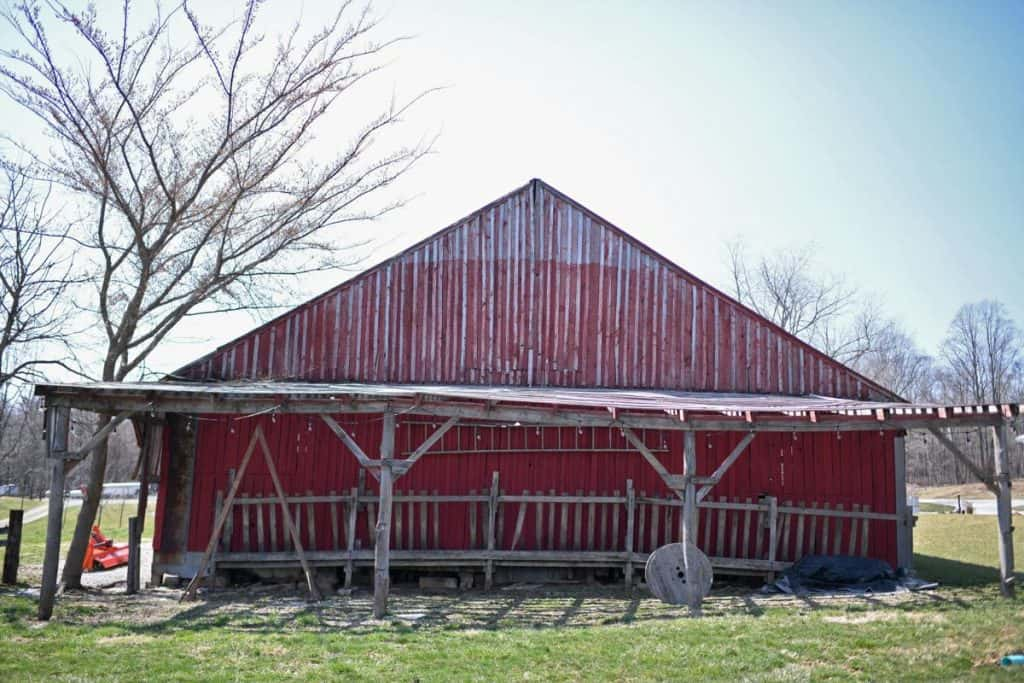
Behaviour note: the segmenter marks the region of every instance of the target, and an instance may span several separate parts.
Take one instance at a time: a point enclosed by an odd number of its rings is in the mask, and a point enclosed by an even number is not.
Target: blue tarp
[[[884,593],[932,588],[938,584],[925,582],[902,571],[897,572],[885,561],[876,559],[841,555],[813,555],[806,556],[784,571],[775,582],[764,587],[765,593],[783,593],[795,595],[830,593],[864,594],[875,593]]]

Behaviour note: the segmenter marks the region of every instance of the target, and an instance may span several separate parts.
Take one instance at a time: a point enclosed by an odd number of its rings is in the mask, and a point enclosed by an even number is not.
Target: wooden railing
[[[495,471],[490,488],[458,494],[405,490],[394,493],[391,550],[393,566],[482,566],[489,579],[496,565],[622,567],[628,581],[656,547],[680,540],[682,532],[682,501],[677,497],[649,495],[627,479],[624,489],[609,492],[503,491]],[[871,520],[895,521],[897,515],[872,512],[869,506],[796,502],[766,496],[756,499],[706,498],[698,504],[697,540],[718,571],[770,573],[784,568],[806,554],[868,555]],[[379,498],[357,487],[343,493],[289,495],[286,499],[308,559],[312,564],[344,566],[348,582],[355,566],[370,565]],[[221,566],[295,565],[298,559],[284,526],[278,499],[242,492],[234,499],[214,560]],[[465,521],[460,543],[444,528],[445,514]],[[217,492],[216,513],[222,508],[223,493]]]

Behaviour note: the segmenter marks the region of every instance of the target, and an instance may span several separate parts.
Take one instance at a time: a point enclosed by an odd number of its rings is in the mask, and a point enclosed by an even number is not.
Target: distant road
[[[980,498],[978,499],[962,499],[961,504],[965,506],[971,504],[976,515],[996,515],[996,502],[994,498]],[[948,506],[955,510],[958,501],[954,498],[921,498],[920,503],[930,503]]]
[[[47,517],[48,513],[48,503],[45,499],[34,507],[25,510],[23,518],[23,524],[27,524]],[[65,510],[81,506],[82,502],[82,498],[67,498],[64,502]],[[103,505],[136,502],[136,498],[130,499],[103,499]],[[155,502],[156,498],[156,494],[151,494],[149,498],[151,504]],[[4,518],[0,523],[0,527],[7,527],[7,519]]]

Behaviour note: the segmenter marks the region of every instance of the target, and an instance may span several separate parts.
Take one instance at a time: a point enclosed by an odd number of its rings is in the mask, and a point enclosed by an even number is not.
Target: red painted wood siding
[[[321,381],[559,386],[644,387],[685,390],[829,395],[853,398],[889,398],[893,395],[754,314],[543,183],[535,181],[412,248],[182,369],[178,374],[195,379],[294,379]]]
[[[396,484],[396,492],[435,492],[457,494],[488,489],[493,471],[499,471],[501,488],[509,494],[524,492],[601,493],[624,492],[627,479],[632,479],[638,494],[670,496],[655,472],[614,428],[458,427],[450,431],[432,450],[462,452],[455,454],[428,454]],[[853,504],[870,505],[873,512],[894,513],[893,433],[860,432],[850,433],[760,433],[709,497],[754,498],[761,494],[777,496],[780,502],[841,504],[849,511]],[[203,551],[212,529],[216,491],[226,491],[228,468],[237,468],[256,424],[264,426],[287,495],[345,493],[357,484],[358,463],[320,419],[294,415],[237,420],[215,417],[198,420],[197,451],[188,546],[191,551]],[[742,438],[744,433],[697,433],[697,464],[700,475],[710,474]],[[672,472],[682,472],[683,432],[650,430],[642,433],[645,442]],[[466,504],[441,505],[442,548],[467,548],[469,532]],[[372,415],[340,415],[335,417],[371,457],[380,443],[381,419]],[[439,422],[410,417],[399,420],[395,449],[403,458],[424,440]],[[896,564],[895,522],[871,521],[869,554]],[[271,496],[274,489],[261,457],[254,457],[238,492]],[[329,507],[321,504],[316,508],[317,549],[331,549]],[[533,510],[528,512],[519,549],[536,548]],[[703,546],[706,525],[717,523],[716,513],[702,510],[697,538]],[[370,547],[364,511],[356,528],[363,548]],[[504,538],[511,540],[516,516],[507,510],[504,516]],[[637,547],[645,552],[652,549],[649,529]],[[235,523],[233,549],[241,549],[241,527]],[[618,546],[623,547],[625,516],[621,517]],[[796,529],[791,529],[789,553],[796,545]],[[367,476],[367,489],[376,491],[375,480]],[[278,513],[278,537],[283,526]]]

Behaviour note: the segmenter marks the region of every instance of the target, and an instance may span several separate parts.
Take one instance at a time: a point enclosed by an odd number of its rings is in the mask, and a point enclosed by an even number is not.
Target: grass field
[[[127,542],[128,520],[136,511],[138,505],[134,502],[105,503],[102,508],[102,515],[98,520],[102,532],[109,538],[121,543]],[[41,564],[44,550],[47,519],[43,519],[24,525],[21,554],[21,561],[23,565]],[[62,528],[62,552],[66,552],[77,519],[78,507],[65,508],[65,516]],[[153,524],[153,506],[149,505],[146,519],[144,537],[150,536]]]
[[[45,505],[45,501],[30,499],[23,499],[19,497],[10,497],[0,496],[0,523],[6,523],[8,518],[9,510],[18,509],[30,510],[41,505]]]
[[[965,498],[994,498],[992,492],[983,484],[978,481],[973,483],[927,487],[914,487],[910,494],[923,498],[955,498],[958,494]],[[1012,481],[1012,488],[1016,491],[1024,489],[1024,479],[1016,479]]]
[[[22,680],[56,676],[79,679],[169,679],[264,680],[271,678],[437,680],[717,679],[722,680],[935,680],[1013,677],[996,663],[1003,654],[1024,649],[1024,603],[998,598],[995,518],[934,514],[920,519],[915,533],[919,574],[944,582],[940,590],[910,595],[833,599],[780,598],[729,585],[715,589],[700,620],[685,618],[685,611],[618,587],[432,594],[398,589],[391,604],[391,619],[373,622],[367,592],[310,605],[298,596],[234,592],[179,606],[176,591],[152,591],[136,599],[114,595],[69,595],[59,602],[53,621],[42,626],[33,621],[34,600],[0,592],[0,680]]]

